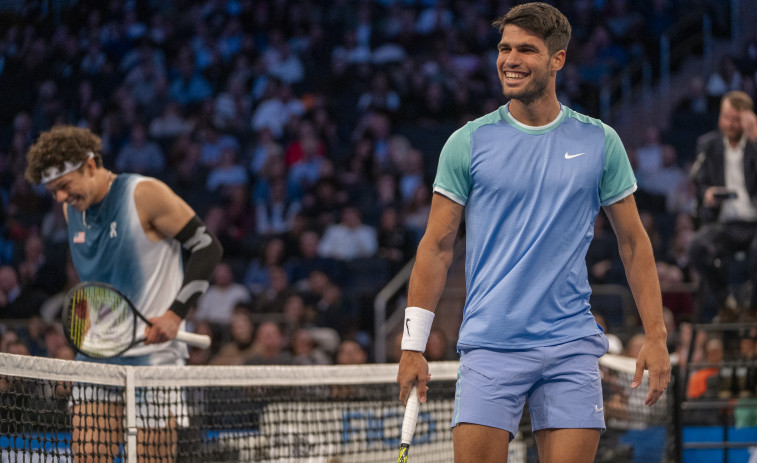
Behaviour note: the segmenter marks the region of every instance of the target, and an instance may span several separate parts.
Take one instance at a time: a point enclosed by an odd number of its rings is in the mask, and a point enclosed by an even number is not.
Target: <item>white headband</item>
[[[46,184],[71,172],[78,169],[83,165],[85,161],[81,161],[77,163],[73,163],[69,161],[65,161],[63,169],[59,169],[58,167],[54,166],[49,167],[45,169],[41,177],[41,182]],[[90,159],[94,157],[94,153],[90,151],[88,155],[87,159]]]

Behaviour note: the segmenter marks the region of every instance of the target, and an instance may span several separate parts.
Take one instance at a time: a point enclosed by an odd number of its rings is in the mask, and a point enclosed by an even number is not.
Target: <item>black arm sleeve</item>
[[[209,286],[209,281],[216,266],[222,258],[223,250],[219,241],[212,233],[208,231],[199,217],[194,216],[179,232],[174,238],[181,243],[182,248],[190,253],[185,267],[182,287],[170,308],[174,312],[182,318],[186,316],[189,310],[199,297]]]

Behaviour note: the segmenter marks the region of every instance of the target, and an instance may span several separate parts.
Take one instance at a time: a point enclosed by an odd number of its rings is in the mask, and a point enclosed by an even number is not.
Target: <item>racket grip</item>
[[[185,343],[191,346],[205,349],[209,348],[211,344],[211,340],[210,336],[183,331],[179,331],[176,336],[177,340]]]
[[[417,391],[417,386],[413,386],[410,392],[405,410],[401,434],[401,444],[410,444],[414,433],[417,421],[419,408],[419,401]]]

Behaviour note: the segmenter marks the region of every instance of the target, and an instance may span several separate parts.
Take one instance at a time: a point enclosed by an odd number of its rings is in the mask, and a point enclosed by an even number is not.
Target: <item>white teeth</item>
[[[505,75],[507,78],[512,79],[521,79],[525,78],[525,76],[517,73],[506,72]]]

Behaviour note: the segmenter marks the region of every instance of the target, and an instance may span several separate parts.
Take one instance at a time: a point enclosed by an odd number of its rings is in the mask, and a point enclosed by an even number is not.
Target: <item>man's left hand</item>
[[[631,388],[638,388],[642,381],[644,370],[648,370],[649,382],[650,388],[644,403],[648,406],[654,405],[665,391],[670,380],[671,369],[669,355],[665,341],[654,341],[646,340],[640,350],[636,363],[636,371],[633,378]]]
[[[145,344],[155,344],[165,342],[175,338],[182,320],[177,314],[170,310],[169,310],[161,316],[148,319],[152,323],[152,327],[148,326],[145,329]]]

